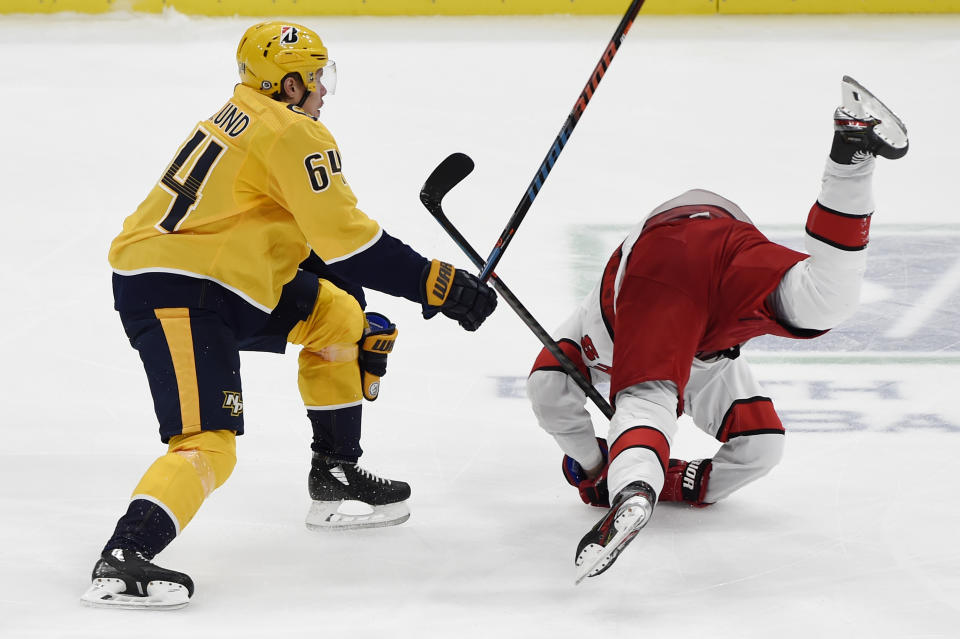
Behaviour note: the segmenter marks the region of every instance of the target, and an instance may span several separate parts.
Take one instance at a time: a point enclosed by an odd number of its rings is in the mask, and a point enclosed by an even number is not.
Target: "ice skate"
[[[906,127],[900,119],[882,102],[868,90],[848,76],[844,76],[841,85],[842,105],[836,109],[834,116],[835,126],[834,144],[830,154],[831,159],[840,164],[856,164],[876,155],[890,159],[898,159],[907,153],[909,145]]]
[[[619,555],[651,518],[657,495],[647,482],[638,481],[630,484],[617,494],[610,509],[582,539],[578,546],[575,561],[577,568],[575,584],[579,584],[584,578],[597,576],[609,568]]]
[[[89,606],[128,609],[171,610],[186,606],[194,591],[194,586],[190,577],[185,574],[162,568],[152,563],[139,553],[127,550],[114,549],[103,553],[93,570],[91,587],[81,596],[81,603]]]
[[[401,524],[409,518],[410,512],[405,501],[411,495],[410,486],[404,482],[382,478],[353,463],[341,461],[315,453],[312,462],[308,485],[312,503],[306,519],[306,526],[313,530],[339,530],[390,526]]]

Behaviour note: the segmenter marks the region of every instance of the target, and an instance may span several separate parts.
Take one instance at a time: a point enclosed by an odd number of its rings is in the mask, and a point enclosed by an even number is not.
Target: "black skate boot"
[[[856,164],[876,155],[890,159],[898,159],[907,153],[909,145],[906,127],[897,116],[868,90],[848,76],[844,76],[841,86],[842,104],[834,113],[835,132],[830,158],[839,164]]]
[[[318,453],[314,453],[308,480],[308,489],[313,502],[306,519],[307,527],[315,530],[368,528],[396,525],[408,520],[410,513],[405,501],[411,494],[410,486],[405,482],[381,478],[355,463],[341,461]]]
[[[127,609],[148,609],[169,610],[185,607],[194,591],[194,585],[190,577],[185,574],[162,568],[150,562],[138,552],[119,549],[104,552],[93,568],[92,585],[81,597],[81,602],[86,605]]]
[[[637,481],[629,484],[615,496],[610,509],[582,539],[578,546],[575,561],[577,567],[576,584],[580,583],[584,578],[597,576],[609,568],[619,555],[651,518],[656,500],[656,494],[650,485],[642,481]]]

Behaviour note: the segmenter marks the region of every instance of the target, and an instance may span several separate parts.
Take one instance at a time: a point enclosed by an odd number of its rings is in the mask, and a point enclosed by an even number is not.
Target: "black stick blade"
[[[444,196],[472,172],[474,168],[474,163],[470,157],[462,153],[453,153],[441,162],[427,178],[420,192],[420,200],[428,210],[433,211],[438,208]]]

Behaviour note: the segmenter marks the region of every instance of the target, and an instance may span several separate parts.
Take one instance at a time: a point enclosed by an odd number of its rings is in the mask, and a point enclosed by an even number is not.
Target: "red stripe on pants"
[[[806,227],[807,233],[813,237],[841,249],[848,250],[860,250],[866,247],[868,243],[871,214],[863,215],[850,215],[830,210],[816,203],[809,212]]]
[[[784,428],[771,400],[765,397],[755,397],[734,401],[724,417],[721,427],[717,434],[717,440],[724,442],[739,436],[764,433],[785,433]]]
[[[581,373],[588,379],[590,378],[586,365],[583,362],[579,346],[571,340],[567,339],[562,339],[558,343],[561,350],[576,366]],[[541,370],[562,370],[560,363],[556,357],[545,348],[543,348],[534,363],[531,373]]]
[[[620,453],[632,448],[645,448],[655,452],[661,466],[665,474],[669,458],[670,447],[665,435],[656,428],[649,426],[637,426],[627,430],[618,437],[610,448],[609,457],[611,463]]]

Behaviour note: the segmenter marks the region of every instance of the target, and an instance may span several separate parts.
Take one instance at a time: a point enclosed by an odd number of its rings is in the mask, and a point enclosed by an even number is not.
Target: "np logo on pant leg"
[[[243,404],[241,392],[231,391],[223,391],[224,397],[224,401],[222,405],[223,408],[230,410],[232,416],[236,417],[242,414],[243,410]]]

